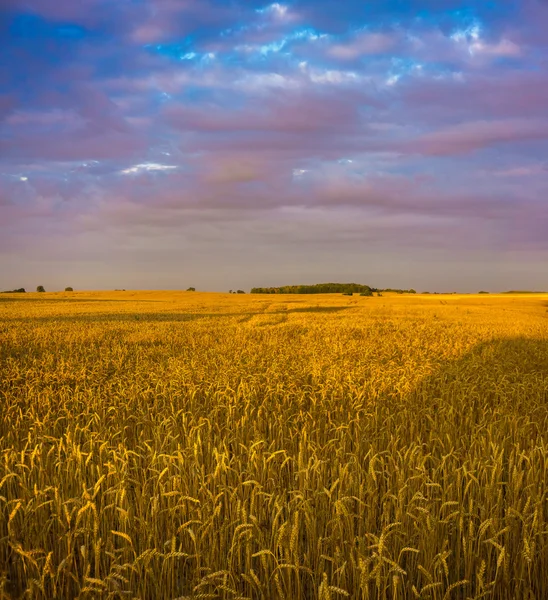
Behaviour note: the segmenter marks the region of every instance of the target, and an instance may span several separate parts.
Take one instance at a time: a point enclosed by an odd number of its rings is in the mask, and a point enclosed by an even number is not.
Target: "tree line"
[[[412,289],[407,290],[390,288],[386,289],[381,289],[362,284],[352,283],[320,283],[322,284],[304,285],[295,285],[275,287],[255,287],[251,289],[251,294],[321,294],[334,293],[351,294],[355,293],[371,295],[375,292],[393,292],[402,294],[405,293],[417,293]]]
[[[15,293],[26,293],[26,289],[24,288],[20,288],[12,290],[7,290],[0,293],[12,294]],[[45,286],[40,285],[36,287],[36,292],[43,293],[47,292],[46,291],[44,287]],[[64,291],[66,292],[70,292],[74,291],[72,287],[66,287]]]

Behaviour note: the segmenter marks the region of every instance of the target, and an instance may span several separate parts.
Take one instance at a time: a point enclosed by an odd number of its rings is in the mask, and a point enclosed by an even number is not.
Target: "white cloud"
[[[208,52],[200,55],[195,52],[188,52],[182,55],[178,58],[181,60],[191,61],[195,59],[199,59],[202,63],[206,63],[215,59],[217,55],[213,52]]]
[[[486,42],[481,35],[482,29],[480,23],[476,22],[466,29],[461,29],[456,31],[450,36],[453,41],[459,45],[465,48],[470,55],[481,55],[497,57],[509,57],[518,56],[522,53],[520,46],[508,39],[504,38],[495,43]]]
[[[400,81],[403,76],[420,76],[423,72],[423,65],[416,61],[411,59],[392,59],[393,67],[386,78],[385,83],[388,86],[394,86]]]
[[[353,82],[356,82],[362,79],[358,74],[352,71],[332,70],[309,69],[308,70],[304,69],[306,71],[311,82],[321,84],[341,84]]]
[[[260,73],[247,75],[235,82],[245,89],[283,88],[290,89],[294,89],[299,87],[300,83],[298,79],[282,75],[278,73]]]
[[[456,42],[467,42],[471,40],[476,41],[480,39],[481,28],[480,23],[476,22],[465,29],[461,29],[457,30],[451,35],[451,39],[452,39]]]
[[[346,72],[335,70],[327,70],[325,71],[318,71],[310,73],[310,80],[315,83],[322,83],[337,84],[344,83],[350,81],[355,81],[357,78],[357,74],[350,72]]]
[[[280,39],[276,40],[260,45],[255,45],[245,44],[236,46],[236,50],[249,53],[252,52],[258,52],[262,55],[265,56],[271,53],[280,53],[291,41],[298,41],[314,42],[328,37],[328,35],[316,32],[313,28],[300,28],[286,35]]]
[[[125,175],[136,174],[145,171],[165,171],[172,170],[177,168],[176,166],[159,164],[160,163],[141,163],[143,164],[138,164],[126,169],[119,172]]]
[[[278,18],[284,18],[288,13],[288,6],[286,5],[275,2],[263,8],[257,9],[256,12],[260,14],[272,14]]]
[[[263,45],[259,47],[260,54],[265,55],[269,53],[276,53],[281,51],[288,41],[284,37],[284,39],[277,41],[272,42]]]
[[[497,44],[489,44],[479,40],[473,43],[469,47],[469,52],[472,54],[482,54],[490,56],[509,57],[519,56],[521,53],[521,49],[518,45],[511,41],[506,39],[502,39]]]

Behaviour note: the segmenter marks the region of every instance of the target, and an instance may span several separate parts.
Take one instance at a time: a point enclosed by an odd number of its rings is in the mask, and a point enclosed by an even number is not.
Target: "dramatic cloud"
[[[548,257],[548,131],[548,41],[545,33],[548,5],[544,0],[485,2],[478,0],[392,0],[377,2],[178,0],[106,1],[6,0],[0,4],[0,79],[4,84],[0,97],[0,288],[33,287],[35,275],[49,287],[64,286],[67,275],[77,287],[197,287],[217,289],[333,279],[352,279],[379,285],[462,289],[531,287],[548,289],[545,261]]]

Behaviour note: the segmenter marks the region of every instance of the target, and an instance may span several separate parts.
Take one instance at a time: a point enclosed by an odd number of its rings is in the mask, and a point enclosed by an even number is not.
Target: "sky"
[[[548,289],[548,0],[298,0],[269,3],[253,0],[2,0],[0,7],[0,288],[93,289],[182,289],[217,290],[335,281],[353,281],[374,286],[436,291]]]

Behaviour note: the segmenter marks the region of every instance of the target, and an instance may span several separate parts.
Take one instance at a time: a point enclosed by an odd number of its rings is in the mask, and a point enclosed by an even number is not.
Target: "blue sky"
[[[516,288],[548,289],[548,116],[548,3],[543,0],[497,1],[301,1],[272,3],[202,0],[86,0],[4,0],[0,16],[0,287],[107,289],[117,287],[221,290],[257,286],[353,279],[381,287],[474,291]]]

